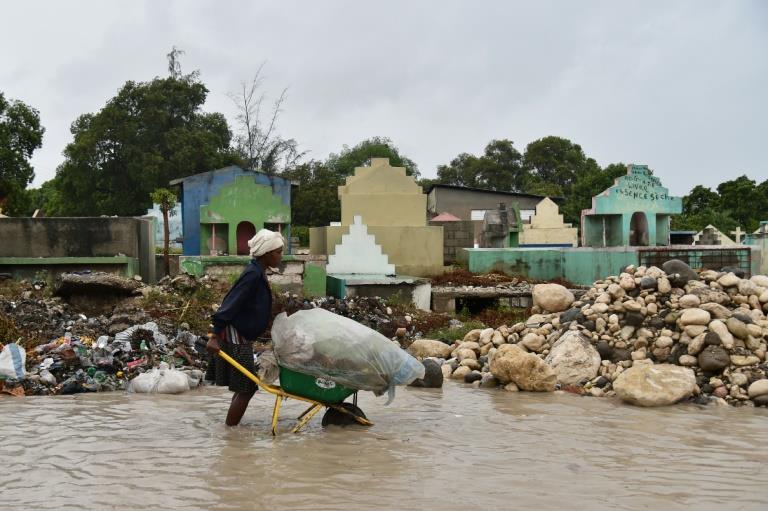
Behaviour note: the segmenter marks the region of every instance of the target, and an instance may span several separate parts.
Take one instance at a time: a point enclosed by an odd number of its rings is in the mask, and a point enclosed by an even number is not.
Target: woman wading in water
[[[213,355],[211,364],[215,364],[215,385],[227,386],[234,393],[226,418],[226,425],[233,426],[239,424],[250,401],[257,388],[253,382],[217,355],[218,351],[222,350],[251,372],[255,372],[253,341],[266,330],[271,317],[272,299],[271,290],[266,277],[266,268],[280,266],[284,241],[281,234],[262,228],[249,242],[251,261],[227,294],[218,310],[213,316],[213,332],[209,337],[206,348]]]

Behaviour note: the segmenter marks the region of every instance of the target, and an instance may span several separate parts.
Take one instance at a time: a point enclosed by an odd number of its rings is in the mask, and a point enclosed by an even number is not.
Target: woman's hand
[[[220,351],[220,346],[216,335],[210,332],[208,336],[208,341],[206,345],[206,349],[210,354],[215,355]]]

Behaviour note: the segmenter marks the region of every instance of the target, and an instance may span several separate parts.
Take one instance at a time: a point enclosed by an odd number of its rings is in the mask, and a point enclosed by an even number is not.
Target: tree
[[[59,213],[78,216],[101,215],[141,215],[150,205],[150,193],[157,188],[167,186],[170,180],[238,163],[239,159],[229,148],[231,133],[223,114],[201,112],[208,90],[193,74],[178,77],[160,78],[144,83],[128,81],[98,113],[81,115],[70,128],[74,139],[64,150],[65,161],[57,169],[56,188],[61,198]]]
[[[600,171],[595,159],[587,158],[580,146],[563,137],[548,136],[528,144],[524,156],[524,165],[536,180],[554,184],[561,190],[561,194],[567,195],[578,178],[587,173]]]
[[[417,165],[409,158],[401,154],[399,150],[389,138],[376,136],[363,141],[352,147],[344,146],[340,154],[330,154],[325,163],[338,175],[344,177],[353,175],[356,167],[368,165],[372,158],[389,158],[390,165],[394,167],[405,167],[406,173],[418,179],[420,175]]]
[[[523,191],[528,179],[522,164],[522,155],[515,149],[512,141],[505,139],[493,140],[485,147],[483,155],[478,157],[467,153],[461,153],[447,165],[438,166],[437,174],[440,183],[502,191]]]
[[[30,162],[33,152],[41,146],[45,129],[41,126],[39,112],[35,109],[18,100],[6,100],[2,92],[0,92],[0,209],[5,208],[12,214],[18,214],[25,208],[26,202],[24,195],[24,190],[34,177],[34,170]]]
[[[339,175],[323,162],[314,160],[299,165],[289,172],[284,173],[283,177],[299,183],[292,193],[292,225],[313,227],[326,226],[331,222],[340,220],[340,204],[338,194],[338,187],[344,183],[344,176]]]
[[[287,88],[283,89],[273,105],[271,111],[266,119],[262,118],[262,111],[266,98],[266,94],[260,91],[263,81],[262,75],[263,63],[258,69],[250,84],[242,81],[241,88],[237,93],[230,93],[229,96],[238,108],[236,119],[239,127],[238,133],[235,138],[236,151],[243,160],[248,168],[265,172],[271,174],[294,167],[307,152],[299,152],[297,142],[293,139],[285,139],[276,133],[278,119],[287,96]]]
[[[596,166],[589,165],[586,170],[577,177],[569,192],[565,197],[565,201],[561,207],[561,211],[568,222],[576,224],[580,223],[581,211],[592,207],[592,198],[603,191],[612,186],[617,178],[627,173],[627,168],[625,164],[621,163],[608,164],[603,170]]]
[[[755,181],[743,175],[733,180],[726,181],[717,186],[717,190],[720,197],[719,206],[729,212],[739,225],[743,227],[749,232],[753,231],[758,228],[760,220],[768,216],[768,196],[757,186]]]
[[[151,193],[150,197],[152,202],[158,205],[163,217],[163,227],[164,241],[163,250],[165,275],[170,275],[169,240],[170,235],[169,228],[169,216],[173,216],[175,213],[174,209],[177,202],[176,194],[172,191],[166,188],[158,188]]]

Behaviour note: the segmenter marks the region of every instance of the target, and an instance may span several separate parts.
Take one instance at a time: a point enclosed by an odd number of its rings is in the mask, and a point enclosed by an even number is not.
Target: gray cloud
[[[373,135],[387,135],[431,177],[436,167],[464,151],[479,153],[491,138],[511,138],[522,152],[526,143],[551,133],[572,139],[603,165],[619,161],[650,164],[673,193],[683,194],[696,184],[711,186],[745,173],[759,182],[768,178],[763,152],[768,121],[768,9],[763,2],[443,2],[269,2],[147,1],[126,3],[88,2],[32,2],[4,5],[8,20],[0,37],[0,89],[7,95],[38,107],[47,130],[44,147],[35,154],[36,185],[53,176],[64,146],[72,139],[68,127],[79,114],[99,110],[126,80],[147,80],[166,73],[165,55],[173,44],[185,50],[183,70],[199,69],[211,92],[205,109],[233,116],[234,107],[226,95],[254,73],[261,62],[267,61],[265,89],[274,98],[285,85],[290,91],[280,125],[281,134],[295,139],[317,159]]]

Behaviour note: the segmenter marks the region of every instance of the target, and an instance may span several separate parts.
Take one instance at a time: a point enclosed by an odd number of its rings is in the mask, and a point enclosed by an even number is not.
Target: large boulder
[[[534,286],[532,291],[533,303],[543,310],[549,312],[561,312],[567,310],[575,300],[573,293],[563,286],[558,284],[538,284]]]
[[[676,259],[672,259],[663,263],[662,269],[667,275],[672,284],[676,287],[682,288],[691,280],[699,280],[699,276],[695,271],[691,269],[689,265],[682,261]]]
[[[515,344],[506,344],[500,346],[490,362],[490,369],[492,374],[501,384],[514,383],[522,390],[535,391],[554,391],[556,382],[556,376],[552,368],[536,355],[526,352]]]
[[[671,405],[691,396],[695,392],[696,382],[695,374],[691,369],[670,364],[655,365],[651,364],[635,365],[620,374],[613,384],[613,388],[622,400],[633,405],[649,407]]]
[[[415,380],[409,385],[414,387],[431,388],[441,388],[444,380],[444,375],[440,364],[436,360],[428,359],[422,362],[425,369],[425,373],[424,377]]]
[[[418,359],[431,358],[449,358],[453,348],[449,345],[437,340],[421,339],[417,339],[409,346],[407,351],[413,356]]]
[[[576,385],[591,380],[596,377],[601,363],[600,355],[587,338],[578,331],[569,330],[556,341],[545,361],[555,372],[558,382],[565,385]]]

